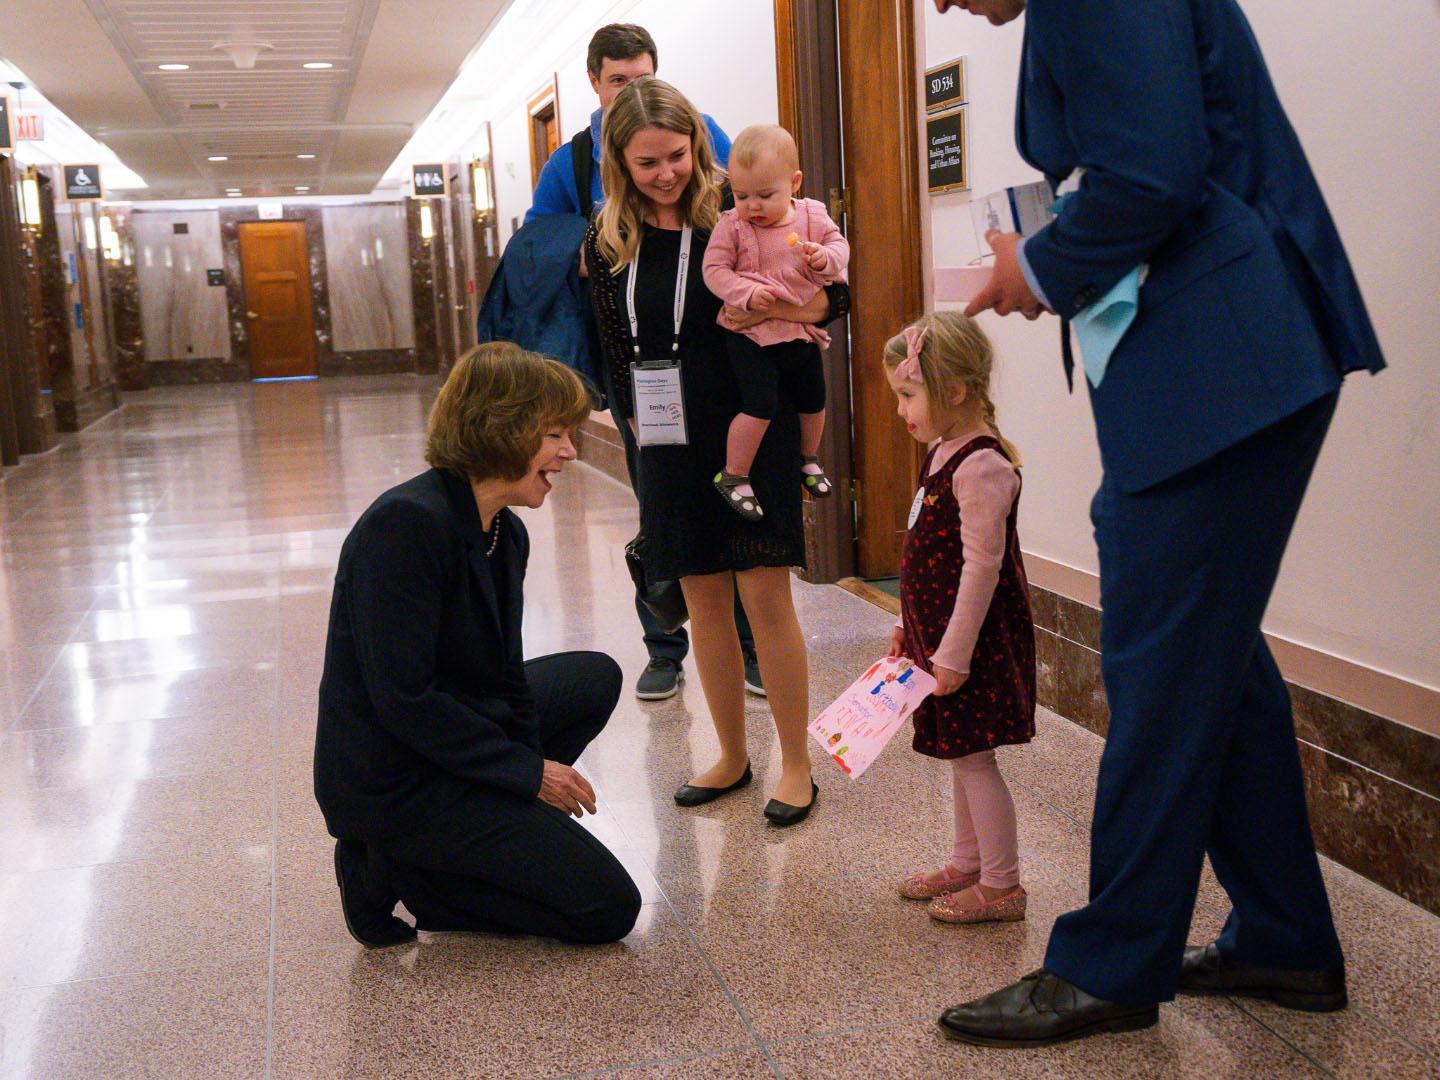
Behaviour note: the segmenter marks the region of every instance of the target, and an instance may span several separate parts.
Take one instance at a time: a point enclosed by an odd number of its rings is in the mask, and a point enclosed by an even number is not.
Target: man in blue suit
[[[1037,316],[1044,308],[1082,324],[1119,296],[1122,337],[1079,336],[1105,473],[1092,507],[1101,571],[1102,666],[1111,713],[1093,820],[1089,904],[1056,922],[1043,968],[1005,989],[945,1011],[939,1023],[953,1037],[985,1045],[1032,1046],[1156,1023],[1159,1004],[1180,992],[1257,996],[1313,1012],[1341,1008],[1346,1000],[1343,960],[1310,831],[1288,692],[1259,629],[1286,544],[1346,373],[1385,366],[1361,296],[1315,179],[1272,85],[1252,31],[1234,0],[1029,0],[1016,123],[1020,153],[1055,184],[1074,189],[1051,224],[1030,237],[992,235],[996,274],[969,310]],[[1185,948],[1204,855],[1208,855],[1233,908],[1217,942]],[[935,0],[1003,24],[1024,13],[1027,0]]]

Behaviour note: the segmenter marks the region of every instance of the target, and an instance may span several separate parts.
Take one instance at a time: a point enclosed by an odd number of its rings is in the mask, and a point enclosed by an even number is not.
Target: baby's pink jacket
[[[750,297],[760,284],[770,288],[779,300],[798,305],[808,302],[822,286],[844,280],[850,246],[819,201],[798,198],[792,222],[761,228],[741,219],[735,209],[724,212],[712,232],[703,262],[703,278],[710,291],[729,305],[748,310]],[[817,326],[777,319],[769,319],[741,332],[762,346],[808,338],[823,348],[829,343],[829,335]],[[820,244],[827,254],[825,269],[814,271],[796,247],[785,242],[792,232],[802,239]],[[723,312],[717,321],[726,326]]]

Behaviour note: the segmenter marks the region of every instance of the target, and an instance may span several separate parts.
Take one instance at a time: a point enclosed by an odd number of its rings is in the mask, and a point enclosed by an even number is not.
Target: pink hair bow
[[[919,360],[924,341],[928,333],[928,326],[920,330],[912,326],[906,328],[903,333],[907,347],[906,359],[896,366],[896,377],[908,382],[923,383],[923,377],[920,367]]]

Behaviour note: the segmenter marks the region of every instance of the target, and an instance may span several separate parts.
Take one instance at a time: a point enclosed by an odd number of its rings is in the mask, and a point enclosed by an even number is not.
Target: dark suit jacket
[[[363,514],[343,544],[335,582],[320,697],[315,759],[315,792],[332,834],[366,840],[400,837],[423,824],[436,807],[450,805],[477,784],[530,799],[538,794],[543,765],[536,714],[523,669],[521,634],[523,578],[530,546],[519,517],[502,509],[499,544],[487,560],[488,542],[468,483],[452,473],[432,469],[384,493]],[[503,584],[498,598],[489,561]]]
[[[1056,313],[1070,318],[1141,262],[1151,264],[1136,320],[1114,354],[1101,387],[1091,392],[1104,466],[1123,491],[1134,492],[1177,474],[1336,389],[1343,372],[1384,367],[1381,352],[1339,237],[1299,142],[1281,106],[1248,23],[1234,0],[1029,0],[1017,117],[1017,144],[1026,159],[1056,183],[1082,165],[1086,171],[1080,190],[1052,224],[1026,242],[1025,255]]]

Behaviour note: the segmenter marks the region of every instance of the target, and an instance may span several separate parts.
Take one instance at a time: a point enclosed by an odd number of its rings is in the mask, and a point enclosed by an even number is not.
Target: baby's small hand
[[[819,244],[805,240],[800,246],[800,251],[810,267],[815,270],[824,270],[826,263],[826,252]]]
[[[774,292],[763,286],[759,286],[752,292],[749,302],[749,310],[753,312],[767,312],[773,306],[776,298]]]
[[[889,648],[886,656],[893,659],[904,655],[904,633],[902,628],[898,626],[892,629]]]
[[[933,696],[945,696],[955,692],[968,680],[968,673],[959,673],[943,666],[933,665],[932,674],[938,683]]]

